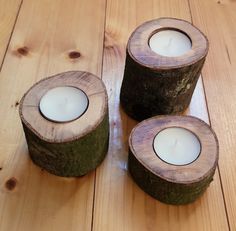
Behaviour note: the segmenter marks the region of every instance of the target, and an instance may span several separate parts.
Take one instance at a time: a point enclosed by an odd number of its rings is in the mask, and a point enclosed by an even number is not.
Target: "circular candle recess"
[[[167,128],[159,132],[154,139],[153,146],[156,153],[158,157],[170,164],[179,165],[183,165],[188,164],[196,160],[200,153],[201,147],[200,143],[197,137],[191,132],[183,128],[174,127],[170,128]]]
[[[164,30],[158,32],[151,36],[149,43],[150,48],[156,53],[163,56],[172,57],[176,57],[184,54],[191,49],[192,45],[191,44],[191,40],[184,34],[180,32],[173,30]]]
[[[147,193],[153,197],[165,203],[172,204],[185,204],[195,201],[206,190],[213,178],[218,161],[218,153],[219,151],[217,138],[213,130],[204,122],[197,118],[189,116],[157,116],[140,122],[132,131],[129,140],[129,151],[128,164],[131,175],[136,183]],[[176,136],[175,132],[178,133],[178,141],[186,148],[168,149],[168,159],[163,160],[157,156],[157,151],[164,151],[166,146],[170,144],[166,139],[169,135],[169,140],[175,140]],[[165,141],[159,136],[161,143],[156,142],[160,133],[165,136]],[[191,155],[195,157],[189,159]],[[176,131],[170,129],[177,129]],[[175,162],[173,163],[166,163],[168,162]],[[182,131],[178,129],[184,129]],[[161,133],[165,131],[167,133]]]
[[[187,108],[191,100],[192,95],[199,77],[208,51],[208,41],[204,34],[198,29],[188,22],[183,20],[171,18],[162,18],[150,21],[141,25],[133,32],[128,41],[126,55],[126,62],[120,96],[120,101],[123,108],[129,116],[139,121],[160,114],[174,114],[182,112]]]
[[[66,87],[57,87],[50,90],[41,98],[39,106],[41,113],[48,119],[57,122],[66,122],[71,121],[78,118],[86,111],[88,104],[88,99],[85,93],[81,90],[77,88],[68,86]]]
[[[54,76],[43,79],[30,88],[26,94],[22,98],[19,111],[25,134],[28,145],[29,153],[34,163],[53,174],[61,176],[81,176],[96,168],[102,161],[107,153],[109,137],[108,102],[106,90],[102,80],[90,73],[77,71],[72,71],[61,73]]]

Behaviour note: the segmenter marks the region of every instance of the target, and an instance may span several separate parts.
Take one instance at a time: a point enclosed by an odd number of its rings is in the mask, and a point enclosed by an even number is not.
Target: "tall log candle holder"
[[[81,176],[96,168],[102,161],[107,153],[109,137],[108,102],[106,89],[101,79],[87,72],[72,71],[61,73],[51,77],[42,80],[35,84],[22,98],[19,111],[25,134],[28,145],[29,153],[34,163],[49,172],[61,176]]]
[[[165,203],[172,204],[186,204],[195,201],[206,189],[212,180],[218,161],[218,140],[213,130],[204,122],[198,118],[187,116],[157,116],[143,121],[136,126],[132,131],[129,140],[129,150],[128,165],[131,175],[137,184],[147,193],[153,197]]]
[[[120,97],[121,105],[128,115],[135,119],[140,121],[153,116],[161,114],[174,114],[182,112],[188,107],[208,51],[208,41],[205,35],[197,28],[192,25],[188,22],[183,20],[171,18],[162,18],[150,21],[139,26],[132,34],[127,44],[126,61]]]

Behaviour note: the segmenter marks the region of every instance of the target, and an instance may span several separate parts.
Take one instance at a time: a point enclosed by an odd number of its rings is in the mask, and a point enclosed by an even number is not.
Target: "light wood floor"
[[[0,0],[0,119],[1,123],[0,136],[0,231],[85,231],[89,230],[98,231],[143,231],[147,230],[174,231],[211,231],[236,230],[236,86],[236,0],[230,0],[35,0]],[[136,26],[147,20],[164,16],[170,16],[184,19],[192,22],[208,36],[210,43],[210,51],[187,114],[196,116],[211,124],[218,136],[220,144],[220,160],[214,181],[203,196],[194,203],[186,206],[169,206],[155,200],[143,192],[132,180],[127,171],[127,140],[130,132],[136,122],[127,117],[119,105],[119,95],[124,66],[127,39]],[[94,73],[104,80],[109,96],[111,136],[108,156],[97,170],[81,178],[62,178],[51,175],[34,165],[29,157],[26,143],[18,112],[18,102],[26,90],[35,82],[45,77],[68,70],[84,70]],[[69,58],[70,51],[77,51],[82,55],[77,58]]]

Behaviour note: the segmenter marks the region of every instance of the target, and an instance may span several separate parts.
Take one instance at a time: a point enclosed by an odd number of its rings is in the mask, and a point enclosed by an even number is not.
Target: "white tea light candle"
[[[41,113],[48,119],[52,121],[59,122],[66,122],[71,121],[80,117],[86,110],[88,106],[88,99],[85,93],[81,90],[77,88],[68,86],[64,86],[62,87],[57,87],[50,90],[41,98],[39,106]]]
[[[174,30],[163,30],[156,33],[150,38],[149,45],[152,50],[156,53],[163,56],[171,57],[175,57],[180,56],[184,54],[191,49],[192,46],[191,41],[184,33]]]
[[[156,153],[159,158],[166,162],[170,164],[179,165],[184,165],[189,164],[198,158],[199,154],[200,154],[201,146],[199,141],[197,137],[191,132],[186,129],[177,127],[170,127],[172,128],[167,128],[158,133],[154,139],[153,145]]]

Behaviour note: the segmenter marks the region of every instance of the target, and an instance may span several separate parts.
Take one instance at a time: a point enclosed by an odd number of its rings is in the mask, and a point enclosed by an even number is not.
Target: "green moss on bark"
[[[126,62],[120,97],[120,101],[123,108],[129,116],[139,121],[156,115],[165,114],[176,114],[184,111],[188,106],[191,100],[193,92],[197,83],[205,58],[204,58],[197,62],[188,66],[174,69],[158,70],[153,69],[142,66],[134,61],[127,51]]]
[[[213,179],[213,174],[214,176],[215,168],[205,177],[199,181],[194,183],[185,184],[177,183],[170,182],[159,177],[155,175],[143,166],[135,157],[130,150],[129,152],[128,165],[130,173],[134,180],[142,190],[143,190],[151,196],[160,201],[168,204],[172,204],[177,205],[190,203],[194,201],[203,194]]]
[[[105,157],[108,149],[109,137],[109,124],[108,111],[101,123],[92,131],[86,135],[76,140],[62,143],[53,143],[47,142],[41,139],[37,136],[23,124],[24,129],[28,145],[29,153],[34,163],[47,171],[56,175],[67,177],[71,176],[81,176],[96,168],[102,161]]]

